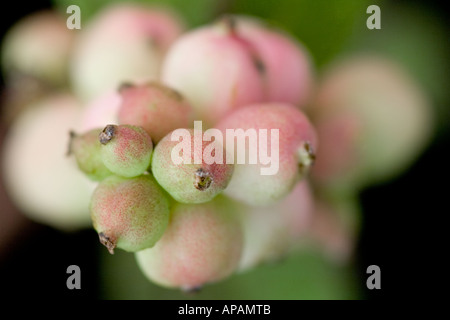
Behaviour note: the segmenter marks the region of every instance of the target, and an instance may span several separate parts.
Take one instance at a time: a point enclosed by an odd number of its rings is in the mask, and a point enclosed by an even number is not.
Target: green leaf
[[[221,1],[207,0],[138,0],[133,1],[113,0],[79,0],[75,1],[71,0],[53,0],[57,8],[61,11],[65,13],[67,7],[74,4],[80,6],[82,17],[82,24],[88,21],[104,7],[112,4],[113,3],[138,3],[151,5],[168,7],[174,9],[186,22],[189,27],[197,26],[198,25],[208,23],[212,18],[220,6]]]

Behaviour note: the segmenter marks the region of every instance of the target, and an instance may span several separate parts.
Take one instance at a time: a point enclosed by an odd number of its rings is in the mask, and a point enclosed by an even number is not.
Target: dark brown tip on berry
[[[196,294],[200,292],[201,292],[201,291],[203,287],[201,286],[195,286],[193,287],[182,287],[181,290],[183,293],[190,294]]]
[[[297,156],[298,154],[299,166],[300,172],[302,175],[307,173],[312,165],[314,164],[316,157],[315,153],[310,142],[305,142],[301,148],[298,151]]]
[[[70,156],[72,154],[73,146],[73,141],[76,136],[77,138],[77,134],[72,130],[70,130],[69,133],[69,141],[67,150],[66,155],[66,156]]]
[[[113,238],[106,236],[102,231],[101,233],[100,231],[99,236],[100,243],[104,245],[108,250],[110,254],[114,254],[114,250],[116,247],[116,241],[112,239]]]
[[[265,74],[266,70],[265,64],[262,61],[262,60],[254,56],[253,58],[253,62],[255,66],[255,67],[260,74]]]
[[[226,31],[230,34],[235,35],[237,31],[237,19],[232,15],[223,15],[219,22],[225,26]]]
[[[210,172],[208,172],[201,168],[199,168],[194,174],[195,179],[194,184],[195,188],[201,191],[203,191],[209,188],[213,180],[209,173]]]
[[[130,82],[124,82],[120,84],[117,90],[120,94],[121,93],[125,90],[135,87],[135,84],[134,84]]]
[[[99,139],[100,143],[104,145],[106,144],[114,138],[116,131],[117,126],[115,125],[107,125],[99,135]]]

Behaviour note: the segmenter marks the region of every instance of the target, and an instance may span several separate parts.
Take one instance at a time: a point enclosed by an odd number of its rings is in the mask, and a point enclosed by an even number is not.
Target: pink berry
[[[162,187],[176,200],[183,203],[200,203],[209,201],[212,199],[226,188],[232,176],[234,165],[226,163],[226,154],[221,143],[205,141],[199,144],[195,141],[196,133],[202,140],[203,134],[202,130],[187,129],[183,129],[182,142],[177,135],[172,139],[177,130],[172,132],[167,135],[159,142],[155,148],[152,158],[151,170],[155,178]],[[207,148],[214,146],[222,152],[221,163],[214,162],[210,163],[206,162]],[[178,164],[173,161],[173,153],[183,153],[183,158],[182,162]],[[179,146],[183,144],[187,142],[189,146],[188,150],[178,150]],[[196,157],[201,161],[196,164]],[[190,153],[186,156],[184,152]]]
[[[191,127],[193,118],[191,106],[187,102],[181,94],[174,90],[157,82],[152,82],[141,85],[124,85],[120,90],[122,101],[119,111],[119,122],[123,124],[128,124],[143,127],[152,138],[155,143],[162,139],[166,134],[175,129],[180,128]]]
[[[212,201],[204,204],[191,205],[187,204],[176,204],[171,213],[171,219],[168,227],[162,238],[153,248],[141,251],[136,254],[138,264],[143,273],[152,281],[162,286],[187,290],[194,290],[206,284],[219,281],[232,274],[238,265],[242,249],[243,240],[242,229],[236,214],[236,210],[226,199],[218,197]]]
[[[297,181],[305,176],[314,161],[317,148],[317,139],[315,130],[305,115],[299,110],[291,105],[276,103],[268,103],[248,106],[235,111],[218,123],[217,128],[221,130],[224,136],[228,136],[226,131],[242,129],[245,133],[248,130],[253,132],[258,142],[246,142],[244,148],[239,148],[238,138],[230,137],[234,141],[235,151],[234,149],[235,172],[225,193],[231,197],[251,205],[266,205],[274,203],[281,199],[291,191]],[[258,160],[253,164],[248,160],[243,164],[237,164],[237,154],[249,154],[258,152]],[[263,175],[263,171],[270,165],[263,164],[261,157],[261,148],[266,148],[267,153],[271,155],[272,161],[269,174]],[[262,130],[267,130],[266,140],[262,139]],[[278,131],[278,140],[276,135],[274,131]],[[230,139],[226,137],[228,146]],[[234,151],[227,148],[228,153]]]
[[[261,25],[250,23],[237,17],[227,17],[213,25],[195,30],[181,37],[171,48],[163,65],[162,80],[185,95],[196,111],[199,118],[205,121],[211,127],[226,114],[233,109],[250,104],[265,102],[282,102],[294,104],[303,103],[309,89],[309,67],[304,54],[294,41],[283,35],[267,29]]]
[[[162,190],[150,175],[144,175],[130,179],[116,176],[111,176],[101,181],[93,193],[90,208],[94,228],[99,234],[100,242],[105,245],[112,255],[116,247],[128,251],[133,252],[152,247],[162,236],[167,226],[169,219],[169,211],[168,202]]]
[[[174,13],[165,10],[153,8],[137,4],[122,3],[108,6],[83,29],[74,54],[71,72],[73,84],[77,93],[87,101],[108,90],[117,89],[122,82],[140,82],[158,78],[161,61],[166,51],[170,45],[181,32],[182,28],[179,20]]]

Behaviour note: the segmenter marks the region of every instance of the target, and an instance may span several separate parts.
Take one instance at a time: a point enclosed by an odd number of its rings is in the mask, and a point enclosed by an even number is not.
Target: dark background
[[[361,279],[361,291],[365,299],[420,297],[433,297],[432,285],[439,286],[445,274],[443,258],[449,250],[442,250],[441,246],[449,241],[443,239],[446,233],[439,230],[438,226],[445,226],[444,219],[448,214],[449,194],[446,185],[450,178],[448,168],[450,140],[448,130],[433,141],[415,164],[402,175],[391,182],[365,189],[360,196],[363,209],[363,227],[357,251],[357,264]],[[20,237],[7,239],[8,246],[0,256],[0,294],[10,299],[20,298],[24,299],[98,298],[99,288],[97,269],[99,245],[93,245],[98,240],[95,231],[89,230],[73,233],[64,233],[22,218],[20,222],[23,231]],[[2,10],[0,22],[0,40],[9,27],[20,18],[39,9],[47,8],[52,5],[50,1],[30,1],[25,5],[8,7],[8,10]],[[72,264],[78,264],[83,271],[82,278],[82,290],[68,290],[66,286],[66,267]],[[381,267],[381,290],[369,290],[365,288],[366,269],[371,263]],[[444,21],[448,21],[445,3],[440,1],[410,1],[404,0],[399,2],[420,3],[436,13]],[[1,188],[2,213],[14,209]],[[47,250],[57,243],[65,245],[56,254],[54,250]],[[2,125],[0,136],[2,138],[6,129]],[[4,80],[0,77],[0,87]]]

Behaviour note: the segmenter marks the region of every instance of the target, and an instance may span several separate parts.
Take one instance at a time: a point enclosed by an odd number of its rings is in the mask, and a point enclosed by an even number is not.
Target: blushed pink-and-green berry
[[[169,222],[169,206],[168,201],[164,192],[150,174],[132,178],[125,178],[113,175],[101,181],[93,193],[90,206],[91,216],[94,228],[98,232],[100,241],[108,250],[112,255],[115,248],[120,248],[126,251],[133,252],[152,247],[162,236]]]
[[[188,291],[197,289],[206,284],[221,280],[230,275],[236,270],[241,254],[243,242],[243,235],[236,208],[229,200],[220,196],[209,202],[202,204],[176,204],[171,211],[171,219],[168,227],[162,238],[153,248],[144,250],[136,253],[138,265],[148,279],[162,286],[173,288],[178,288]]]
[[[162,81],[184,94],[196,111],[196,115],[204,121],[209,126],[213,126],[225,115],[234,109],[251,104],[267,102],[280,102],[293,104],[298,106],[304,104],[309,95],[311,84],[311,78],[310,63],[305,50],[292,39],[282,33],[269,29],[258,22],[240,17],[228,16],[211,25],[200,28],[187,33],[178,39],[170,49],[162,67]]]
[[[115,174],[125,177],[134,177],[143,174],[149,167],[153,148],[153,144],[151,138],[143,128],[129,125],[107,125],[99,134],[98,139],[101,145],[101,158],[106,167]]]
[[[172,140],[172,135],[176,130],[165,136],[157,145],[153,153],[151,168],[153,175],[160,185],[176,200],[183,203],[200,203],[209,201],[212,199],[226,188],[233,174],[234,164],[226,164],[226,154],[222,145],[218,142],[204,142],[200,145],[195,143],[195,133],[201,136],[204,135],[202,131],[191,129],[182,129],[184,134],[180,136],[182,141],[178,140],[178,136]],[[206,150],[213,143],[217,152],[222,151],[221,163],[215,162],[208,164],[205,160]],[[190,146],[189,150],[184,150],[180,153],[188,152],[188,155],[183,154],[183,159],[181,163],[177,164],[173,161],[172,154],[179,152],[178,147],[187,141],[186,146]],[[198,164],[194,162],[197,157],[202,160]]]
[[[264,128],[267,131],[267,149],[276,154],[272,154],[272,161],[279,171],[263,176],[260,171],[270,165],[262,164],[261,158],[256,164],[252,164],[248,161],[243,164],[237,163],[237,155],[241,153],[250,154],[250,142],[246,142],[244,147],[240,147],[236,137],[234,144],[235,148],[234,152],[235,170],[232,178],[224,193],[237,200],[242,201],[250,205],[257,205],[261,206],[272,204],[280,200],[293,189],[297,181],[303,178],[313,165],[318,144],[316,133],[314,127],[304,113],[292,105],[277,103],[267,103],[248,106],[236,110],[217,124],[217,128],[221,130],[225,137],[228,129],[236,130],[241,129],[245,132],[249,129],[254,131],[259,142]],[[273,140],[271,130],[278,130],[278,139]],[[266,146],[259,143],[259,149]],[[231,153],[231,149],[226,151]],[[273,156],[277,155],[278,159]]]
[[[128,124],[139,126],[145,129],[155,143],[162,139],[167,133],[178,128],[184,128],[192,126],[193,110],[185,98],[181,94],[159,82],[155,81],[140,85],[132,85],[125,84],[121,86],[120,91],[122,102],[118,113],[119,123]]]
[[[104,164],[101,155],[101,144],[98,139],[99,135],[103,130],[99,128],[90,130],[82,134],[77,134],[73,131],[70,131],[69,154],[73,154],[76,160],[79,169],[91,179],[95,181],[99,181],[113,174]]]

